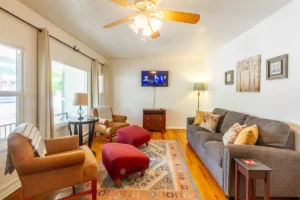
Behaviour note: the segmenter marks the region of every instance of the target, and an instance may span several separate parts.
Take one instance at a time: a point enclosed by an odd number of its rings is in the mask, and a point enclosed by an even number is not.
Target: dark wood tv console
[[[143,109],[143,128],[150,131],[160,131],[163,133],[167,132],[166,131],[166,110],[164,109]]]

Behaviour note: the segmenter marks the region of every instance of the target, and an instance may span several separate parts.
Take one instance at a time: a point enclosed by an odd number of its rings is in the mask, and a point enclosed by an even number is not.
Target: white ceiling
[[[128,26],[131,22],[127,22],[111,29],[104,29],[103,26],[122,18],[132,15],[132,11],[107,0],[19,0],[23,3],[50,21],[55,24],[103,55],[107,57],[129,58],[161,56],[197,56],[206,57],[267,17],[291,1],[292,0],[162,0],[159,8],[169,9],[187,12],[199,13],[201,18],[198,24],[194,25],[164,21],[161,30],[161,37],[154,40],[141,41],[141,36],[134,33]]]

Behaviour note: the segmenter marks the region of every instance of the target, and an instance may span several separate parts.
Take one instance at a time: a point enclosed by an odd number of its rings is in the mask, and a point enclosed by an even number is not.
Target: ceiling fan
[[[160,0],[135,0],[134,5],[126,0],[109,0],[117,4],[128,8],[135,11],[135,15],[121,19],[108,25],[104,26],[104,28],[111,28],[115,26],[119,25],[127,21],[134,19],[134,22],[129,26],[137,33],[139,33],[139,29],[143,29],[143,36],[149,36],[153,39],[160,37],[159,29],[162,23],[159,19],[192,24],[196,24],[200,19],[200,15],[198,14],[188,13],[176,11],[162,9],[158,9],[158,4]]]

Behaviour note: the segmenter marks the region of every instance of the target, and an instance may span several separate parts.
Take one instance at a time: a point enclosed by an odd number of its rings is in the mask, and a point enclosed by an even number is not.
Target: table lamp
[[[207,89],[206,84],[204,83],[194,83],[194,90],[197,91],[198,91],[198,105],[197,110],[199,110],[199,105],[200,91],[206,91]]]
[[[73,104],[74,105],[79,105],[79,108],[77,112],[79,116],[78,120],[80,120],[85,119],[81,116],[84,114],[84,109],[83,111],[82,106],[87,106],[88,104],[88,94],[86,93],[74,93]]]

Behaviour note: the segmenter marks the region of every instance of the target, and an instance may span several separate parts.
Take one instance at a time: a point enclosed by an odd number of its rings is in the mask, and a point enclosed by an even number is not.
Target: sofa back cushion
[[[220,108],[216,108],[213,110],[213,114],[220,115],[221,115],[217,126],[216,132],[219,133],[221,132],[220,129],[226,115],[228,111]]]
[[[226,115],[220,129],[220,132],[224,134],[225,133],[227,132],[229,128],[233,126],[235,123],[244,124],[245,119],[249,116],[247,114],[231,111],[229,111]]]
[[[259,132],[259,136],[258,140],[256,144],[262,146],[267,146],[285,148],[290,148],[285,146],[288,140],[291,133],[291,131],[290,127],[286,124],[282,122],[274,120],[258,118],[259,117],[248,116],[244,123],[245,124],[249,126],[256,124],[258,128]]]

